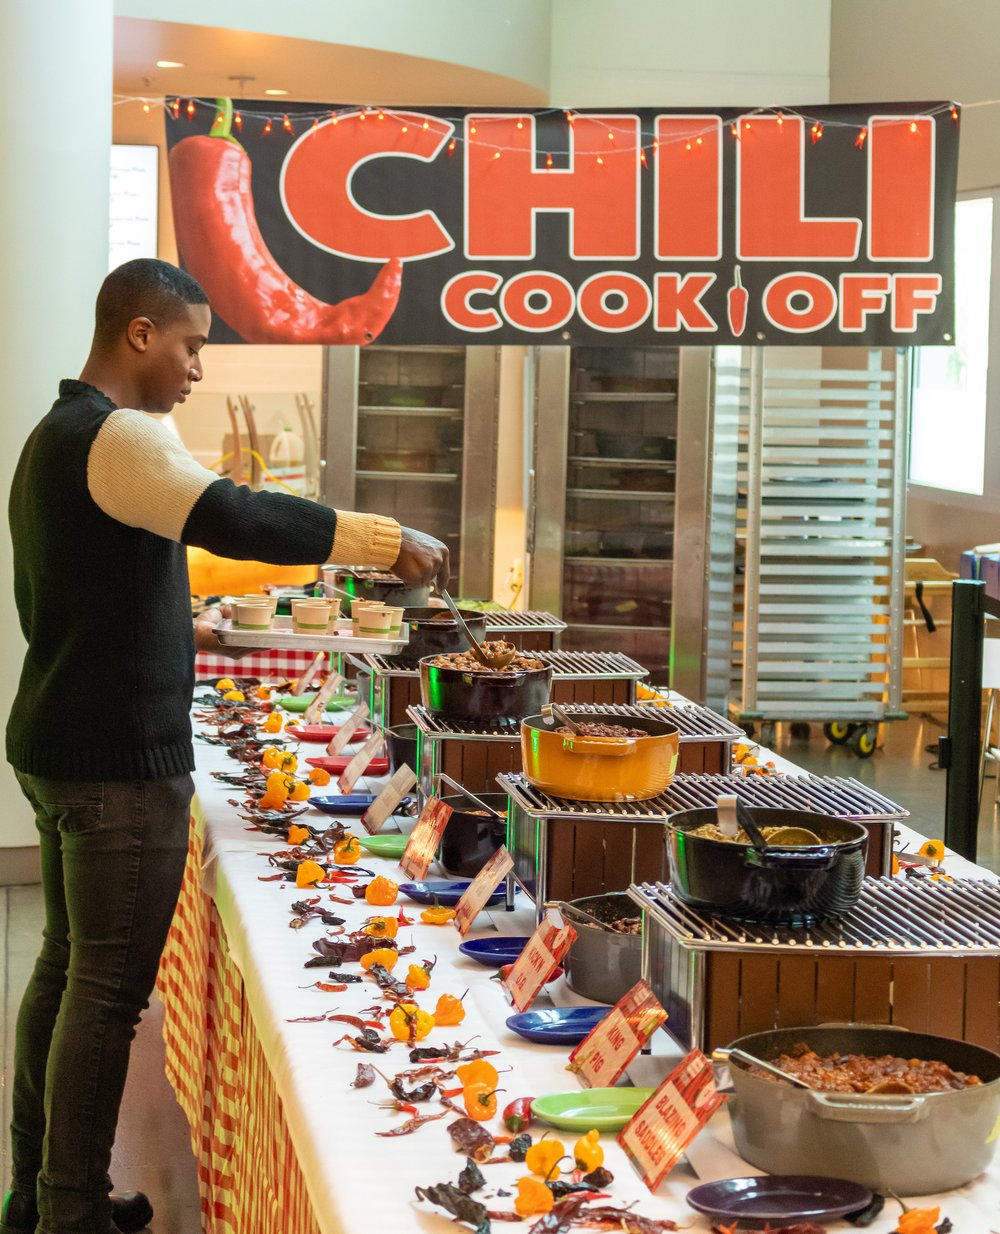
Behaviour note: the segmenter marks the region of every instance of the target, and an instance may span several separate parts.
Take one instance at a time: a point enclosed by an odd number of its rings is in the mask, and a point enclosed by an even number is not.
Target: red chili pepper
[[[737,264],[734,268],[735,272],[735,285],[728,290],[727,304],[728,318],[732,335],[737,336],[742,334],[746,323],[747,309],[749,296],[747,291],[742,285],[740,275],[740,268]]]
[[[367,292],[331,305],[316,299],[287,276],[269,251],[256,221],[251,185],[251,161],[231,133],[232,101],[218,100],[220,111],[212,135],[183,138],[170,152],[169,163],[177,242],[184,265],[203,286],[215,311],[248,343],[368,344],[381,333],[397,305],[401,286],[402,262],[398,257],[387,260]]]
[[[533,1098],[517,1098],[504,1108],[502,1116],[504,1125],[512,1132],[519,1133],[525,1130],[532,1123],[532,1104]]]

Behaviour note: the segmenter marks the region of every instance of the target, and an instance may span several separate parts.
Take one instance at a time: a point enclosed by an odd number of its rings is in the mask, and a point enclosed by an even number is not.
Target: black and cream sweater
[[[103,393],[81,381],[62,381],[57,402],[29,436],[15,471],[9,502],[16,608],[28,646],[6,734],[7,759],[18,771],[50,778],[81,781],[155,779],[193,770],[190,712],[194,650],[185,545],[199,545],[220,556],[292,565],[335,561],[390,567],[398,555],[401,533],[397,522],[374,515],[338,512],[301,498],[240,488],[199,465],[160,422],[144,412],[117,408]]]

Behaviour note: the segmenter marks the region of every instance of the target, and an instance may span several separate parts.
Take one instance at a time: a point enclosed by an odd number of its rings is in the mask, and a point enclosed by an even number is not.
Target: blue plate
[[[410,899],[420,903],[432,904],[436,903],[442,906],[454,907],[471,884],[469,880],[462,881],[431,880],[421,882],[400,884],[399,891]],[[501,903],[505,895],[505,889],[502,884],[494,892],[487,903],[491,905]]]
[[[547,1044],[569,1045],[579,1043],[612,1009],[608,1006],[582,1006],[574,1007],[530,1010],[507,1018],[506,1026],[527,1040]]]
[[[495,969],[515,961],[529,940],[527,937],[499,936],[467,941],[460,944],[459,951],[481,965]]]
[[[369,794],[348,794],[350,795],[316,796],[309,798],[309,803],[324,812],[332,814],[361,815],[371,806],[375,799],[375,795]],[[397,811],[404,814],[412,804],[412,798],[406,797],[400,801]]]

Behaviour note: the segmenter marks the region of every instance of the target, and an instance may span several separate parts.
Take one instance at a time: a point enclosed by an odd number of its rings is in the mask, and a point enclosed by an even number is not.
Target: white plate
[[[331,634],[302,634],[293,632],[291,616],[276,616],[270,630],[260,631],[234,629],[231,620],[227,619],[213,629],[220,641],[225,645],[263,649],[321,651],[361,654],[368,653],[392,655],[402,650],[408,643],[408,636],[397,639],[387,639],[352,636],[349,629]]]

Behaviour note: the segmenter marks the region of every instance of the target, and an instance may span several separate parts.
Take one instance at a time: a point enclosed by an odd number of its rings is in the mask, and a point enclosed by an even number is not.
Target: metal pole
[[[955,580],[952,591],[952,618],[949,696],[948,732],[941,740],[939,760],[947,773],[944,839],[947,845],[971,861],[976,861],[978,822],[978,772],[979,768],[985,586],[981,581]]]

